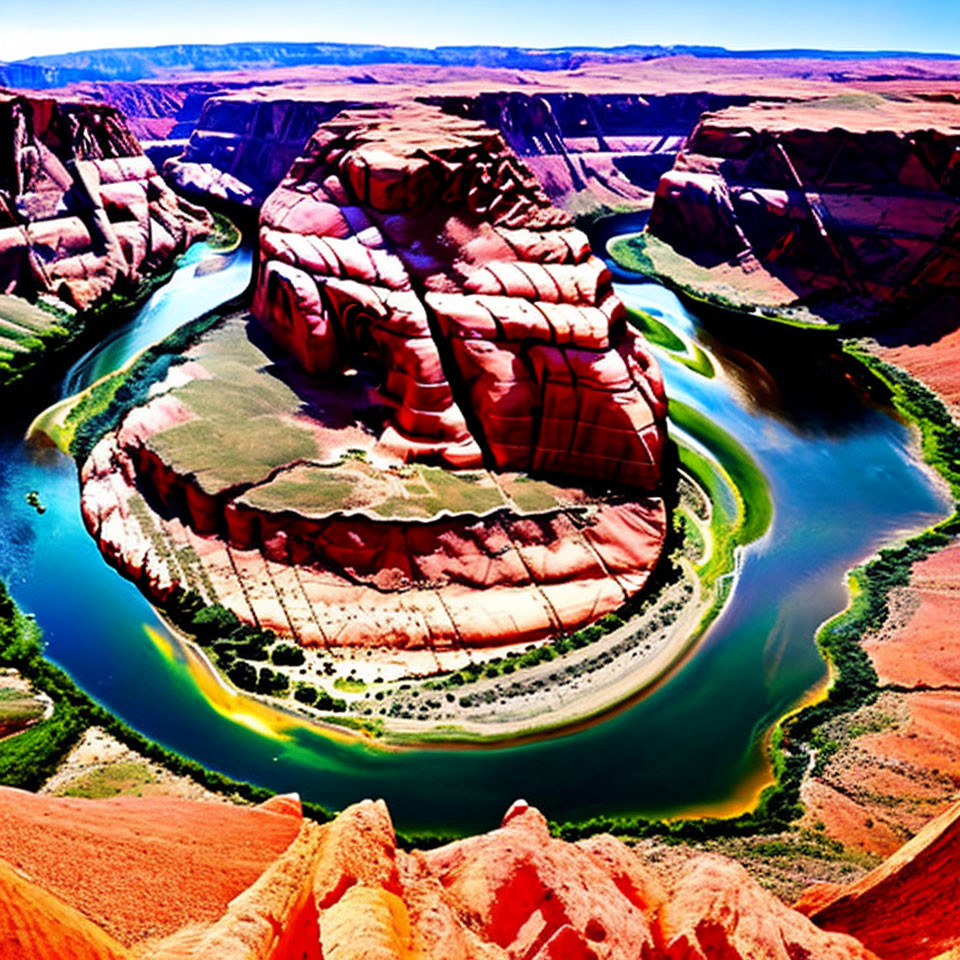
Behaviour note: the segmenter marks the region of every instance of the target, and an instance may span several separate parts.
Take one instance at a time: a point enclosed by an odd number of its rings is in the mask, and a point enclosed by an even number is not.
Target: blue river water
[[[388,752],[365,744],[340,742],[301,726],[275,731],[217,709],[196,684],[181,657],[170,656],[148,638],[147,627],[165,635],[155,613],[136,588],[107,566],[81,523],[76,467],[58,451],[30,449],[21,438],[34,411],[5,412],[0,438],[0,574],[24,609],[34,614],[45,631],[49,655],[93,696],[145,735],[226,774],[339,808],[364,797],[385,797],[400,828],[472,831],[491,827],[515,798],[523,796],[554,819],[581,818],[600,813],[672,814],[692,810],[723,810],[748,801],[765,775],[764,737],[771,724],[824,678],[825,668],[812,639],[818,624],[845,606],[845,571],[886,541],[931,523],[946,512],[945,496],[912,458],[909,431],[857,390],[842,357],[813,355],[771,335],[758,346],[734,331],[710,329],[658,284],[621,280],[616,286],[624,301],[655,316],[707,356],[718,374],[710,379],[657,348],[670,394],[709,415],[747,447],[769,480],[776,509],[769,534],[745,550],[737,585],[728,605],[690,657],[666,682],[633,704],[588,727],[540,742],[493,749],[416,749]],[[155,294],[134,320],[73,366],[64,379],[63,393],[75,392],[191,318],[242,292],[249,281],[250,253],[213,254],[202,245],[193,248],[169,284]],[[36,488],[47,511],[39,516],[24,500]]]

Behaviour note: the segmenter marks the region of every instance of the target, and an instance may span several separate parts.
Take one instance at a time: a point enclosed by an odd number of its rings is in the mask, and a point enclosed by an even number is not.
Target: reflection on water
[[[845,374],[840,358],[817,354],[773,333],[754,345],[726,331],[708,330],[667,291],[653,284],[620,283],[617,290],[630,305],[649,312],[708,355],[719,375],[709,380],[667,350],[658,350],[670,394],[709,414],[746,446],[769,479],[776,509],[770,533],[746,550],[734,598],[687,663],[665,684],[635,705],[588,729],[541,743],[494,750],[381,751],[367,744],[336,742],[286,718],[224,703],[178,648],[164,645],[165,631],[140,593],[103,563],[80,521],[76,470],[68,460],[47,451],[38,459],[20,443],[21,426],[11,425],[0,440],[0,570],[18,601],[36,615],[47,636],[49,653],[90,693],[145,734],[215,769],[338,808],[363,797],[383,796],[401,828],[486,829],[493,825],[511,801],[521,795],[555,819],[580,818],[603,812],[671,813],[686,809],[731,809],[751,800],[767,776],[761,741],[772,722],[824,678],[824,667],[812,642],[816,626],[845,604],[844,571],[898,531],[925,526],[945,512],[945,500],[909,458],[907,430],[864,400]],[[190,259],[131,325],[73,367],[65,389],[73,390],[116,367],[139,349],[246,287],[249,255],[237,254],[222,272],[194,274],[206,253],[197,247]],[[48,511],[40,517],[23,500],[29,489],[37,489]]]

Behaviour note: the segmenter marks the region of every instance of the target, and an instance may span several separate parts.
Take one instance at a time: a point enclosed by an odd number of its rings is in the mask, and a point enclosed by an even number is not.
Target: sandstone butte
[[[960,280],[960,105],[934,96],[892,99],[861,92],[806,102],[734,107],[702,117],[668,173],[659,182],[647,230],[670,246],[687,261],[649,249],[655,268],[698,294],[711,295],[746,308],[796,308],[833,323],[868,322],[926,308],[956,293]]]
[[[877,956],[925,959],[957,942],[955,858],[951,859],[957,811],[855,887],[830,891],[830,925],[842,929],[850,916],[864,943],[892,944],[888,930],[897,929],[895,953],[875,953],[847,933],[822,929],[760,887],[739,865],[716,855],[700,855],[675,876],[664,876],[619,840],[605,834],[571,844],[551,837],[542,814],[518,800],[497,830],[426,851],[400,849],[384,802],[359,802],[324,826],[302,819],[296,799],[279,797],[258,808],[188,800],[124,798],[98,801],[47,798],[2,787],[0,797],[4,828],[0,836],[0,954],[7,960],[190,960],[596,960],[874,960]],[[918,919],[916,908],[930,887],[925,867],[936,868],[939,882]],[[842,911],[841,906],[866,895],[865,908]],[[826,895],[813,889],[804,903],[821,903]]]
[[[164,182],[117,110],[107,105],[0,93],[0,292],[34,300],[40,293],[55,297],[72,307],[89,308],[115,289],[129,293],[150,274],[169,267],[190,242],[209,228],[209,214],[180,200]]]
[[[84,518],[108,559],[161,600],[185,580],[176,564],[159,553],[149,527],[192,549],[202,569],[192,581],[240,616],[313,644],[444,648],[531,641],[591,622],[640,592],[660,554],[667,526],[660,491],[666,404],[658,365],[630,326],[603,264],[495,131],[421,105],[349,111],[320,126],[262,210],[253,315],[276,344],[264,347],[248,317],[232,318],[197,344],[152,398],[99,443],[82,469]],[[236,403],[252,414],[236,439],[236,407],[224,399],[242,381]],[[233,459],[238,442],[250,455],[246,467],[214,469],[215,461]],[[437,496],[426,508],[416,506],[429,486]],[[544,494],[538,503],[523,498],[535,488]]]

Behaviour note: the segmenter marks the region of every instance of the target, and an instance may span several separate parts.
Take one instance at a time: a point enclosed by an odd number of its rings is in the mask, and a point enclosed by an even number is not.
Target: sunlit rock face
[[[624,307],[613,293],[608,272],[564,214],[551,205],[533,178],[495,132],[425,107],[407,106],[378,111],[350,111],[320,128],[281,186],[268,198],[261,215],[261,260],[253,311],[270,333],[292,351],[310,373],[330,374],[371,355],[384,370],[382,391],[397,408],[390,425],[392,441],[404,456],[433,452],[451,466],[479,466],[485,453],[499,469],[534,470],[622,483],[652,491],[659,484],[665,402],[658,366],[626,324]]]
[[[35,960],[48,947],[84,960],[136,957],[154,960],[312,960],[522,960],[757,960],[875,960],[874,955],[851,936],[825,932],[766,892],[738,865],[717,856],[696,857],[680,877],[670,881],[622,842],[606,834],[571,844],[550,836],[544,816],[519,800],[497,829],[429,851],[400,849],[386,804],[368,800],[350,807],[323,826],[302,819],[295,799],[284,799],[253,809],[171,799],[92,801],[56,800],[0,789],[8,836],[0,839],[0,943],[12,960]],[[47,859],[53,842],[65,867]]]
[[[130,291],[148,275],[165,269],[209,224],[209,215],[180,201],[163,181],[114,107],[89,103],[75,103],[0,93],[0,291],[26,297],[48,294],[78,308],[89,308],[115,289]]]
[[[771,306],[800,305],[834,322],[864,321],[930,306],[960,287],[960,170],[956,161],[960,138],[960,109],[953,103],[849,94],[802,103],[732,108],[702,117],[674,166],[660,181],[648,230],[701,268],[679,279],[719,297],[742,291],[744,300]],[[718,270],[714,278],[703,271]]]
[[[845,932],[857,937],[886,960],[911,960],[915,958],[957,956],[960,951],[960,882],[956,871],[957,846],[960,841],[960,805],[954,803],[947,811],[925,825],[916,835],[875,870],[852,884],[820,884],[807,889],[796,908],[827,929]]]
[[[165,597],[188,582],[241,617],[313,645],[445,650],[537,641],[593,622],[640,592],[659,559],[668,529],[661,482],[666,406],[658,365],[630,327],[602,264],[496,133],[427,106],[345,112],[319,129],[262,211],[252,316],[233,316],[201,339],[147,400],[101,441],[82,470],[84,518],[109,559],[153,596]],[[188,545],[204,570],[187,576],[174,560]],[[164,558],[154,546],[158,533],[177,547]]]

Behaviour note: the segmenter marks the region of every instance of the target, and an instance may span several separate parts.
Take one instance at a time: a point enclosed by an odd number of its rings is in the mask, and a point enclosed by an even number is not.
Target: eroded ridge
[[[256,809],[187,801],[123,798],[79,803],[0,789],[0,804],[9,809],[0,843],[0,943],[12,944],[10,960],[68,954],[80,958],[143,958],[151,960],[402,960],[685,960],[705,957],[840,960],[876,960],[876,955],[851,936],[823,930],[765,890],[738,865],[717,855],[696,855],[679,876],[669,877],[614,836],[600,835],[572,844],[552,837],[543,814],[519,800],[510,808],[498,829],[427,851],[401,849],[384,801],[358,803],[322,826],[303,818],[296,797],[276,797]],[[889,910],[874,904],[860,925],[868,937]],[[911,957],[928,958],[919,929],[914,931]],[[62,856],[48,856],[54,840]]]
[[[667,523],[659,492],[666,406],[658,366],[627,326],[605,269],[496,133],[424,106],[345,112],[320,128],[263,209],[254,316],[236,315],[205,336],[120,426],[101,441],[83,470],[85,517],[107,556],[154,595],[165,596],[186,582],[243,617],[311,644],[444,649],[536,640],[584,625],[615,609],[643,588],[663,546]]]
[[[210,226],[209,214],[180,200],[159,176],[116,108],[104,105],[61,101],[0,93],[0,138],[5,155],[0,158],[0,292],[32,299],[41,293],[53,296],[74,307],[90,308],[121,283],[133,287],[150,273],[170,266],[177,255]]]

